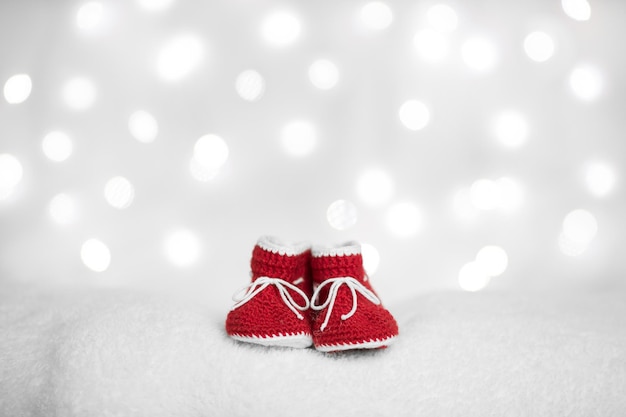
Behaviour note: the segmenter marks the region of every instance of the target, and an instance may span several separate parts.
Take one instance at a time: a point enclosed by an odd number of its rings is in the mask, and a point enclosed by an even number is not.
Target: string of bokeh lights
[[[459,50],[454,50],[452,41],[462,18],[449,4],[434,4],[425,14],[426,26],[414,34],[413,45],[419,60],[436,66],[453,54],[458,54],[470,72],[487,74],[498,66],[499,53],[496,44],[486,36],[470,36],[461,41]],[[423,225],[424,213],[415,202],[390,203],[395,191],[395,181],[390,173],[377,167],[361,173],[354,186],[361,205],[386,208],[383,220],[390,233],[399,238],[409,238],[419,233]],[[456,192],[453,201],[455,213],[460,219],[470,221],[483,213],[499,211],[514,212],[523,206],[527,191],[519,178],[478,178]],[[201,65],[204,54],[204,44],[201,38],[188,34],[172,38],[162,46],[155,62],[156,74],[164,83],[184,79]],[[213,181],[218,177],[229,159],[228,139],[208,132],[196,140],[189,164],[189,175],[199,182]],[[460,287],[469,291],[480,290],[507,269],[509,254],[500,246],[486,246],[478,251],[475,258],[460,268],[458,279]],[[575,256],[585,253],[599,229],[596,217],[585,209],[576,209],[564,215],[558,244],[564,255]],[[512,151],[523,147],[531,134],[531,127],[523,111],[513,108],[500,110],[485,122],[497,145]],[[259,23],[259,35],[271,48],[288,48],[297,43],[302,35],[302,17],[290,10],[276,10],[266,15]],[[305,158],[314,152],[318,142],[316,126],[307,119],[286,121],[279,135],[284,152],[291,158]],[[605,89],[605,80],[601,69],[587,62],[573,67],[567,75],[567,85],[574,98],[586,102],[597,100]],[[165,255],[172,264],[183,267],[193,264],[201,254],[201,240],[192,230],[180,229],[167,236],[163,243]],[[78,77],[65,81],[59,99],[71,110],[81,112],[89,110],[98,98],[98,86],[89,77]],[[0,153],[0,205],[19,202],[19,189],[24,172],[20,157],[10,153]],[[592,196],[602,198],[609,196],[616,185],[616,170],[605,161],[590,160],[584,170],[585,187]],[[547,29],[529,32],[520,43],[519,51],[538,65],[551,60],[559,48],[557,40]],[[398,122],[410,131],[420,131],[432,124],[432,109],[426,100],[412,96],[396,108]],[[363,27],[373,33],[385,31],[394,23],[394,12],[388,4],[375,0],[354,11]],[[257,69],[249,68],[234,76],[233,89],[241,99],[251,103],[261,101],[267,88],[265,78]],[[340,67],[330,59],[320,58],[310,64],[307,75],[311,85],[322,91],[330,91],[341,82],[343,75]],[[132,181],[122,176],[115,176],[106,181],[102,191],[103,198],[113,209],[124,210],[132,205],[136,191]],[[148,146],[159,138],[159,122],[147,109],[139,109],[128,116],[128,131],[134,139]],[[73,138],[65,132],[56,130],[48,132],[41,140],[41,149],[44,156],[54,163],[62,164],[73,156]],[[78,251],[83,264],[92,271],[103,272],[109,268],[113,256],[106,243],[97,238],[88,238]],[[63,191],[51,199],[48,209],[51,220],[60,225],[69,226],[79,217],[80,203],[75,195]],[[355,226],[358,218],[357,204],[342,198],[329,205],[326,215],[329,225],[336,230],[345,230]],[[37,83],[28,73],[19,73],[5,80],[3,94],[7,103],[17,106],[27,101]],[[107,17],[106,2],[90,1],[79,6],[74,23],[83,32],[96,32]],[[583,23],[591,18],[591,8],[587,0],[562,0],[561,5],[565,16]],[[173,6],[175,0],[136,0],[146,12],[163,13]],[[368,273],[373,274],[378,266],[379,254],[373,246],[364,243],[363,252]]]

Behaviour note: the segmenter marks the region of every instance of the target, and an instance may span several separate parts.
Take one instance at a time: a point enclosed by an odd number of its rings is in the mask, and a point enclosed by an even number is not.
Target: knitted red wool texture
[[[228,313],[225,326],[228,334],[247,337],[257,337],[264,338],[282,335],[303,334],[310,335],[310,310],[300,312],[305,319],[300,319],[290,310],[282,299],[278,290],[275,285],[270,285],[246,303]],[[252,282],[262,276],[282,279],[298,287],[310,298],[312,294],[312,283],[309,266],[310,254],[308,250],[300,254],[288,256],[266,250],[257,245],[253,250],[251,262]],[[305,303],[301,296],[289,290],[295,301],[299,304]],[[293,283],[300,278],[304,278],[298,283]]]
[[[313,340],[316,347],[325,346],[331,346],[357,345],[372,341],[385,340],[398,335],[398,326],[391,313],[381,305],[375,305],[357,291],[357,309],[354,315],[344,320],[340,319],[342,315],[351,311],[353,304],[353,297],[348,285],[341,285],[338,290],[331,316],[325,329],[321,331],[321,326],[325,319],[329,306],[318,312],[313,321]],[[314,283],[319,284],[330,278],[341,277],[352,277],[356,279],[368,289],[375,293],[369,281],[365,277],[361,253],[352,255],[325,256],[313,256],[311,260],[312,275]],[[324,304],[329,294],[330,284],[323,288],[317,301],[317,305]]]

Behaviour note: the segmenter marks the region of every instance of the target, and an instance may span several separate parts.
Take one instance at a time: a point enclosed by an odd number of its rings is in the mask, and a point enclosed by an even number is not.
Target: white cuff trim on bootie
[[[311,245],[307,242],[294,242],[284,241],[272,236],[263,236],[257,241],[257,245],[266,251],[281,255],[290,256],[294,256],[302,254],[311,248]]]
[[[329,256],[343,256],[356,255],[361,254],[361,245],[355,241],[347,242],[345,244],[332,247],[318,246],[314,246],[312,249],[312,254],[314,257]]]

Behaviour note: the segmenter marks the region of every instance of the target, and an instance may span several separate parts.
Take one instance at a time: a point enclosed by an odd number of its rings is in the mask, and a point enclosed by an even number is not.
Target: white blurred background
[[[0,282],[135,288],[191,295],[219,309],[231,305],[230,295],[248,281],[250,253],[260,234],[329,245],[351,240],[362,241],[366,267],[386,305],[417,294],[453,289],[466,291],[602,289],[624,287],[624,202],[626,63],[623,45],[626,3],[620,0],[459,1],[455,0],[394,1],[162,0],[27,0],[0,3],[0,235]]]

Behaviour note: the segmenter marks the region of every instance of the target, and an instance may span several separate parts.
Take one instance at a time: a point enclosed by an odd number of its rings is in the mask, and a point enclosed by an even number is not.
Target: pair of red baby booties
[[[360,244],[353,242],[334,247],[312,247],[307,243],[287,243],[273,237],[265,236],[259,239],[252,252],[251,267],[251,282],[233,297],[235,303],[228,314],[225,325],[227,333],[236,340],[269,346],[280,346],[298,348],[314,347],[321,352],[331,352],[358,349],[372,349],[388,347],[398,336],[398,326],[390,312],[384,308],[364,270]]]

